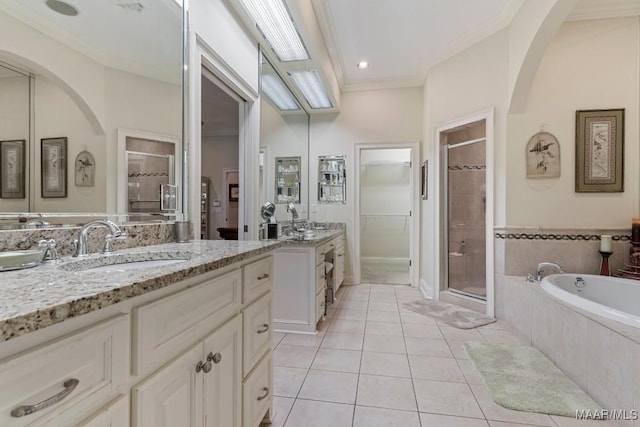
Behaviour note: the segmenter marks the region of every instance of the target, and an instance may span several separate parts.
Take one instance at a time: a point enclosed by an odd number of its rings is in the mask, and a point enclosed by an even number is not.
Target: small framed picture
[[[67,137],[61,137],[59,138],[47,138],[41,140],[41,190],[42,198],[62,198],[67,197]]]
[[[426,160],[422,163],[421,170],[421,199],[423,200],[427,200],[428,198],[428,160]]]
[[[576,171],[575,192],[624,192],[624,109],[610,109],[608,110],[576,110]]]
[[[90,152],[85,150],[78,154],[75,161],[75,185],[83,187],[91,187],[95,185],[95,169],[96,163],[94,157]]]
[[[12,140],[10,141],[0,141],[0,198],[13,199],[21,199],[25,198],[25,140]]]
[[[237,202],[239,199],[239,185],[237,184],[229,184],[229,201],[233,202]]]

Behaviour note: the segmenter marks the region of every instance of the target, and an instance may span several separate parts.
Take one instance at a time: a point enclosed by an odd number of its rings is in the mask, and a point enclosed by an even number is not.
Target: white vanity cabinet
[[[29,343],[0,361],[0,426],[169,427],[183,426],[232,427],[257,427],[272,408],[271,331],[271,298],[273,263],[271,255],[262,254],[182,281],[33,333],[24,337]],[[23,416],[17,417],[17,411],[27,411]]]
[[[274,251],[274,272],[273,315],[274,329],[279,331],[309,333],[315,333],[317,329],[317,323],[323,319],[326,305],[327,278],[330,273],[336,290],[341,285],[344,278],[344,238],[342,232],[339,235],[321,243],[316,243],[312,241],[291,244]],[[332,271],[327,272],[326,262],[331,262],[333,266]],[[336,275],[335,268],[340,268],[340,273]],[[341,252],[342,256],[338,257]]]

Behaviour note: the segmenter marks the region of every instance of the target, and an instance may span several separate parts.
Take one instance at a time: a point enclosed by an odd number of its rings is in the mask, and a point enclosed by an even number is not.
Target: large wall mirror
[[[292,219],[287,210],[288,201],[294,203],[300,219],[309,219],[309,116],[302,107],[269,62],[263,57],[261,61],[260,89],[261,97],[261,133],[259,184],[260,204],[267,202],[274,203],[276,207],[275,216],[279,222]]]
[[[129,174],[121,160],[125,154],[117,137],[124,129],[146,135],[160,135],[160,140],[174,142],[175,169],[158,171],[173,177],[179,193],[183,195],[182,175],[179,169],[182,146],[183,94],[183,0],[96,1],[22,0],[0,2],[0,157],[0,215],[3,222],[11,222],[11,214],[57,213],[75,218],[82,213],[126,213],[118,200],[128,191],[126,178]],[[162,219],[173,219],[171,214],[163,215],[158,202],[158,209],[146,202],[144,208]],[[150,194],[143,200],[156,200],[156,194]],[[137,212],[136,219],[146,219]],[[144,143],[136,148],[144,150]]]

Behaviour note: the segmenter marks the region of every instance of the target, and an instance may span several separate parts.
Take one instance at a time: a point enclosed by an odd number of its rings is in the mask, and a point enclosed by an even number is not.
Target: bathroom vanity
[[[345,251],[345,239],[343,230],[328,230],[326,231],[317,231],[314,238],[303,240],[286,240],[284,246],[274,251],[274,280],[273,315],[274,329],[279,331],[309,333],[317,333],[317,323],[324,318],[327,301],[331,302],[335,294],[344,281]],[[327,292],[329,286],[334,292]]]
[[[0,274],[0,425],[7,426],[179,426],[258,426],[272,406],[271,336],[273,267],[272,251],[283,244],[275,241],[251,242],[194,241],[189,243],[156,245],[125,250],[109,255],[91,255],[82,259],[65,259],[62,263]]]

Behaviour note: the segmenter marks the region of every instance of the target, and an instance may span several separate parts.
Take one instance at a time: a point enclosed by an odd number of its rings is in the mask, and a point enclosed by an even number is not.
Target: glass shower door
[[[485,150],[486,140],[447,145],[447,232],[448,256],[447,269],[449,290],[454,292],[481,299],[486,299],[486,261],[485,226],[486,196],[485,179],[486,173]]]

